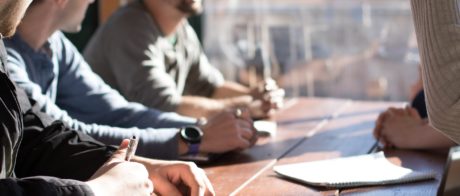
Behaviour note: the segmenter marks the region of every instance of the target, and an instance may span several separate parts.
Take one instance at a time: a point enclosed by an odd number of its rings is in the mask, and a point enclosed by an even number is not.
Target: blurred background
[[[205,50],[212,63],[224,72],[227,78],[237,80],[250,85],[264,77],[273,77],[288,91],[288,97],[307,96],[334,97],[370,100],[407,100],[410,86],[418,80],[418,54],[412,21],[409,1],[399,0],[288,0],[246,0],[242,1],[216,0],[204,1],[205,12],[203,18],[203,37]]]
[[[419,61],[409,1],[403,0],[204,0],[204,13],[200,16],[192,17],[190,21],[202,41],[204,49],[212,64],[220,69],[227,79],[239,81],[250,86],[265,78],[274,78],[287,92],[287,97],[295,98],[301,96],[332,97],[366,100],[408,101],[411,86],[419,80]],[[119,6],[125,4],[128,0],[116,0],[106,1],[100,0],[91,6],[84,24],[84,31],[70,37],[80,49],[84,48],[87,39],[102,22]]]

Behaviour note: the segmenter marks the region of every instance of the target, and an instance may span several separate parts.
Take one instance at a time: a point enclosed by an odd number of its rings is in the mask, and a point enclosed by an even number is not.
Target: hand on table
[[[421,137],[423,133],[424,126],[428,126],[424,119],[421,118],[419,114],[415,109],[410,107],[404,108],[390,108],[386,111],[380,114],[376,122],[376,125],[374,129],[374,137],[380,142],[387,148],[391,147],[404,148],[417,148],[419,141],[425,139]]]
[[[204,171],[196,166],[195,163],[178,161],[166,161],[156,160],[139,157],[135,157],[134,161],[141,163],[146,167],[150,178],[155,183],[155,194],[160,195],[189,195],[194,196],[215,195],[214,190]]]
[[[200,148],[200,152],[213,153],[222,153],[235,150],[242,150],[253,146],[257,140],[256,130],[253,125],[253,122],[248,111],[244,109],[235,109],[222,112],[215,116],[210,118],[204,126],[200,127],[203,131],[203,136]],[[240,110],[240,112],[236,111]]]
[[[253,100],[249,107],[252,117],[257,118],[264,118],[268,117],[273,114],[275,110],[280,109],[283,105],[283,100],[285,95],[285,91],[279,87],[273,79],[267,79],[262,83],[258,87],[251,90],[251,94],[253,98]]]

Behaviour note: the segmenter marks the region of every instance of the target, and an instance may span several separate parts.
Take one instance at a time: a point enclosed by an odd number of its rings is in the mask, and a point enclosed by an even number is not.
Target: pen
[[[129,142],[128,147],[125,158],[126,161],[130,161],[130,160],[135,153],[135,152],[137,148],[138,142],[138,138],[137,140],[136,136],[132,136],[132,137]]]

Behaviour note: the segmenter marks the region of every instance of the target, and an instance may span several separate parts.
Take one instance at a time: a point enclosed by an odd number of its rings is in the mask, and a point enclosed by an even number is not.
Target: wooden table
[[[375,141],[372,135],[375,120],[378,114],[390,106],[400,107],[403,103],[373,102],[364,102],[339,99],[319,98],[301,98],[288,101],[286,107],[274,118],[278,125],[278,130],[276,136],[272,137],[261,138],[254,147],[239,153],[225,154],[214,162],[208,165],[202,165],[213,184],[217,195],[351,195],[359,194],[380,195],[435,195],[442,174],[446,153],[432,153],[428,152],[395,150],[385,152],[386,156],[395,164],[418,170],[433,170],[439,173],[435,180],[399,185],[372,187],[342,190],[326,190],[297,183],[280,178],[273,172],[272,167],[276,165],[328,159],[370,153],[375,150]]]

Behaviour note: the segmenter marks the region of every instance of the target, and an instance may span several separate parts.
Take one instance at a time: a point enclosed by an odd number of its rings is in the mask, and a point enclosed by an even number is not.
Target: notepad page
[[[352,187],[370,185],[378,185],[400,183],[435,178],[435,172],[418,172],[410,169],[397,166],[389,162],[382,152],[372,154],[343,158],[294,164],[275,166],[274,169],[277,174],[312,185],[340,188],[345,187]]]

